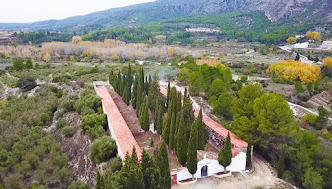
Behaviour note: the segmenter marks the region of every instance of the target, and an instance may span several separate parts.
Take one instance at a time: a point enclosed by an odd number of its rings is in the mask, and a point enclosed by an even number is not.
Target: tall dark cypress
[[[144,131],[149,131],[150,124],[149,123],[149,116],[148,101],[148,97],[145,97],[144,101],[141,107],[139,121],[140,119],[141,126]]]
[[[177,113],[173,113],[172,115],[170,127],[169,143],[169,147],[172,149],[174,149],[175,143],[175,132],[177,128],[176,125],[176,118],[175,114]]]
[[[167,113],[167,118],[166,122],[164,122],[162,134],[162,137],[166,144],[170,144],[169,143],[170,127],[172,115],[172,113],[168,114]]]
[[[226,167],[230,165],[232,161],[232,152],[231,141],[229,133],[228,134],[228,135],[225,142],[223,147],[220,151],[218,155],[218,160],[219,164],[223,166],[225,169],[226,171]]]
[[[132,72],[130,62],[129,64],[128,72],[127,79],[127,85],[130,87],[127,88],[128,92],[129,101],[130,101],[132,97],[131,94],[132,79]]]
[[[180,119],[179,123],[179,127],[177,133],[176,141],[177,141],[176,147],[176,151],[178,159],[181,164],[181,165],[185,165],[185,164],[187,160],[187,130],[185,126],[184,121],[183,115],[181,115],[179,119]]]
[[[170,80],[168,83],[167,94],[167,103],[166,101],[167,107],[169,107],[169,102],[171,90],[170,84]]]
[[[252,150],[252,146],[250,142],[249,142],[247,147],[246,160],[246,167],[249,168],[251,167],[252,159],[252,154],[251,156]]]
[[[163,118],[164,114],[162,110],[162,105],[160,105],[158,109],[159,113],[158,111],[158,116],[157,123],[158,121],[157,126],[158,124],[157,128],[157,132],[160,134],[162,134],[163,128]]]
[[[197,138],[198,142],[198,149],[200,150],[204,150],[205,148],[207,132],[205,128],[205,125],[202,118],[203,118],[202,111],[202,110],[201,108],[197,119],[196,122],[198,130],[198,134]]]
[[[190,137],[189,140],[188,144],[187,161],[187,166],[188,170],[192,175],[193,180],[194,178],[194,174],[196,173],[197,169],[197,133],[197,126],[194,122],[191,127]]]
[[[144,183],[146,189],[158,189],[162,188],[162,181],[160,172],[160,168],[157,165],[156,161],[147,153],[145,149],[144,148],[142,154],[141,167],[143,175]]]
[[[171,187],[171,183],[170,168],[169,164],[167,147],[164,141],[159,149],[158,149],[156,158],[157,160],[157,164],[160,170],[161,175],[162,179],[162,185],[164,189],[170,189]]]
[[[138,81],[137,92],[136,105],[136,109],[137,115],[139,115],[139,111],[141,107],[141,105],[144,99],[144,96],[142,95],[144,91],[144,82],[143,83],[141,79],[142,77],[143,76],[139,76]],[[142,80],[144,81],[144,79]]]
[[[137,97],[138,80],[137,76],[138,77],[137,73],[136,75],[135,73],[135,77],[133,85],[132,100],[131,102],[134,109],[136,109]]]

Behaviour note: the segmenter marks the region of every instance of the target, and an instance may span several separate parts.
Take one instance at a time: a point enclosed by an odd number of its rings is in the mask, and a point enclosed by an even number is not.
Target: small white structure
[[[216,152],[198,151],[197,154],[198,158],[197,169],[196,173],[194,175],[195,178],[202,178],[212,176],[217,173],[223,172],[224,171],[224,167],[219,164],[218,159],[218,153]],[[232,158],[232,162],[226,169],[227,171],[236,172],[240,172],[245,170],[246,168],[246,153],[245,153],[241,151],[236,156]],[[187,168],[183,168],[182,170],[177,173],[177,182],[178,182],[192,178],[192,174],[189,172]]]
[[[308,48],[309,46],[309,42],[305,42],[303,43],[298,43],[294,44],[294,48]]]
[[[318,48],[325,50],[332,50],[332,41],[324,41],[320,47]]]
[[[144,61],[137,60],[137,62],[139,65],[143,65],[144,63]]]

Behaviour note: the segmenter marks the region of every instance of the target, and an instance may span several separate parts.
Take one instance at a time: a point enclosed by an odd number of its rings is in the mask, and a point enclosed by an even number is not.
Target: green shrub
[[[318,116],[313,114],[307,114],[303,116],[302,115],[302,120],[306,122],[310,125],[314,125],[316,123]]]
[[[66,119],[60,118],[62,119],[59,119],[56,125],[57,129],[60,129],[70,125]]]
[[[61,130],[64,135],[68,137],[74,136],[73,135],[75,131],[74,127],[72,126],[66,126],[61,129]]]
[[[114,140],[113,140],[108,136],[102,136],[94,141],[92,144],[91,148],[90,155],[91,160],[95,163],[99,163],[107,161],[113,157],[115,157],[117,152],[117,147]]]
[[[89,189],[88,183],[87,185],[85,182],[84,182],[80,180],[76,180],[78,181],[73,181],[69,187],[67,188],[70,189]]]

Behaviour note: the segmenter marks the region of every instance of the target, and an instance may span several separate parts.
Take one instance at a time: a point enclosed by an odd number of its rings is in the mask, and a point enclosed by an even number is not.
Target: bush
[[[112,172],[120,171],[122,168],[122,160],[120,158],[116,157],[116,158],[111,159],[109,166],[109,168],[110,168]]]
[[[296,96],[302,101],[306,101],[305,102],[309,100],[311,96],[309,92],[308,91],[304,91],[306,92],[300,93]]]
[[[95,163],[100,163],[108,160],[115,156],[116,156],[117,151],[117,147],[114,140],[113,140],[108,136],[102,136],[94,141],[92,144],[91,148],[90,155],[91,160]]]
[[[89,189],[89,188],[88,184],[87,184],[80,180],[76,180],[78,181],[73,181],[69,187],[67,188],[70,189]]]
[[[60,118],[62,119],[59,119],[56,125],[57,129],[61,129],[67,126],[71,126],[70,125],[66,119]]]
[[[68,137],[74,136],[73,135],[75,131],[74,127],[72,126],[66,126],[61,129],[61,130],[64,135]]]
[[[24,91],[28,91],[31,90],[37,86],[36,79],[33,77],[24,77],[26,78],[22,78],[17,81],[17,87],[18,87]]]
[[[302,115],[302,120],[306,122],[310,125],[314,125],[315,124],[318,117],[317,115],[311,114],[307,114],[303,116]]]

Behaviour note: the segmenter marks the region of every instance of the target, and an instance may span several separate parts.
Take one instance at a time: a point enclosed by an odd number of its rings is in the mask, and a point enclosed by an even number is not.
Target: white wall
[[[211,176],[215,174],[216,173],[224,171],[224,167],[219,164],[218,160],[210,159],[206,158],[198,162],[197,166],[197,170],[195,174],[194,173],[195,178],[202,178],[201,175],[201,171],[203,167],[203,166],[207,165],[208,167],[207,176]],[[246,155],[244,152],[240,152],[236,157],[232,158],[232,162],[226,169],[227,171],[236,172],[244,171],[246,168]],[[178,172],[177,175],[177,181],[180,181],[192,178],[192,176],[189,172],[187,168],[184,168],[184,169]]]

